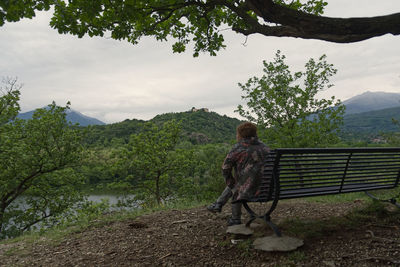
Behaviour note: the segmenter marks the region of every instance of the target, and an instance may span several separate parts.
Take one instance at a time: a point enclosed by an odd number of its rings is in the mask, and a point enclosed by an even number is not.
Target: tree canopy
[[[225,47],[223,33],[227,29],[248,36],[254,34],[261,34],[265,36],[290,37],[309,39],[316,39],[339,43],[347,43],[356,42],[387,34],[400,35],[400,13],[374,17],[336,18],[322,16],[325,7],[328,3],[323,0],[173,0],[123,0],[15,0],[0,2],[0,27],[7,21],[12,22],[18,21],[23,18],[33,18],[36,11],[49,10],[53,8],[54,12],[50,25],[61,33],[69,33],[82,37],[86,35],[93,36],[99,36],[110,35],[112,39],[127,40],[135,45],[143,36],[152,36],[158,40],[163,41],[171,38],[175,40],[173,47],[174,52],[183,52],[189,42],[194,42],[194,57],[201,52],[207,52],[214,56],[220,49]]]
[[[83,183],[83,178],[71,168],[78,163],[80,159],[81,143],[81,132],[72,129],[66,120],[66,107],[59,107],[54,103],[45,108],[36,110],[31,120],[24,121],[15,117],[20,109],[18,104],[21,86],[17,83],[17,79],[5,79],[0,86],[0,239],[9,236],[15,236],[32,227],[39,222],[51,223],[51,219],[63,213],[77,201],[81,199],[81,194],[75,188]]]
[[[131,134],[130,141],[120,153],[120,161],[117,163],[120,169],[128,173],[126,180],[135,188],[135,196],[138,200],[152,202],[153,199],[159,206],[164,201],[172,197],[173,192],[179,191],[179,187],[183,186],[184,182],[184,174],[191,160],[191,151],[183,149],[176,148],[179,141],[181,128],[180,124],[172,120],[165,123],[159,126],[151,122],[146,123],[143,130],[138,134]]]
[[[269,144],[275,147],[312,147],[333,145],[338,142],[337,132],[343,122],[344,106],[332,96],[331,99],[318,99],[316,95],[321,91],[331,87],[329,80],[336,72],[332,64],[327,64],[325,54],[317,60],[311,59],[305,64],[305,70],[292,73],[284,61],[286,57],[278,51],[273,62],[264,62],[264,74],[261,78],[255,77],[251,78],[244,84],[239,84],[245,95],[241,97],[246,100],[246,108],[239,104],[237,112],[241,115],[265,128],[265,138]]]

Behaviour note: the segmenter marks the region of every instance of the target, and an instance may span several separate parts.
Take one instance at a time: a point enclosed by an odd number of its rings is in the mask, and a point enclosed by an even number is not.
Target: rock
[[[231,243],[235,245],[240,243],[241,242],[245,241],[243,240],[245,239],[233,239],[232,238]]]
[[[254,231],[244,225],[246,224],[239,224],[241,225],[236,225],[230,226],[227,228],[226,233],[234,234],[245,235],[252,235]]]
[[[291,251],[296,249],[304,244],[303,240],[291,237],[285,236],[279,237],[275,235],[271,235],[273,236],[261,237],[263,238],[257,238],[253,243],[254,248],[259,250],[268,251]]]
[[[266,224],[261,222],[262,223],[258,222],[252,222],[249,227],[252,229],[256,230],[266,228]]]

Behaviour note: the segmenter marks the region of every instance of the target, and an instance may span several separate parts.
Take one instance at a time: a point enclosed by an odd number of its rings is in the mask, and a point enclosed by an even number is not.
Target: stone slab
[[[236,225],[230,226],[227,228],[226,233],[233,234],[246,235],[248,236],[253,234],[254,232],[253,230],[245,226],[245,224],[239,224],[241,225]]]
[[[273,236],[261,237],[263,238],[257,238],[253,243],[254,248],[259,250],[268,251],[291,251],[295,250],[300,247],[304,244],[303,240],[291,237],[285,236],[279,237],[275,235],[271,235]]]
[[[256,222],[252,222],[249,227],[254,230],[256,230],[263,229],[267,227],[267,224],[262,222],[258,222],[254,221]]]

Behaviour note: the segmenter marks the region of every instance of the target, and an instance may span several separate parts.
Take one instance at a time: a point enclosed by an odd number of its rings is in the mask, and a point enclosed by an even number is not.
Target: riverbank
[[[274,266],[359,266],[396,265],[400,255],[400,211],[388,211],[379,207],[369,205],[369,201],[357,199],[349,202],[311,202],[303,200],[282,201],[273,215],[273,221],[278,223],[284,234],[304,239],[305,245],[296,251],[288,253],[277,253],[256,251],[251,246],[251,239],[235,245],[231,242],[232,236],[226,233],[226,220],[230,212],[228,207],[224,207],[222,214],[211,214],[205,208],[205,203],[196,207],[175,208],[134,215],[107,214],[99,221],[93,221],[87,228],[83,227],[75,231],[71,231],[58,238],[52,239],[50,235],[44,235],[31,239],[20,239],[0,243],[0,266],[7,266],[71,266],[82,265],[113,266]],[[262,231],[257,234],[267,235],[272,234],[268,228],[262,227]]]

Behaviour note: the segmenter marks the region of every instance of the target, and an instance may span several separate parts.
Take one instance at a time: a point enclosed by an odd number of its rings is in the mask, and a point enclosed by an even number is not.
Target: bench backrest
[[[277,149],[272,151],[270,157],[265,163],[264,174],[262,179],[261,194],[250,201],[263,202],[273,199],[285,199],[353,192],[380,189],[388,189],[396,187],[399,183],[400,175],[400,148],[335,148],[315,149]]]

